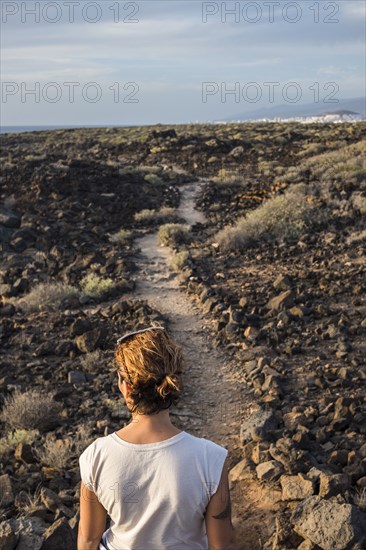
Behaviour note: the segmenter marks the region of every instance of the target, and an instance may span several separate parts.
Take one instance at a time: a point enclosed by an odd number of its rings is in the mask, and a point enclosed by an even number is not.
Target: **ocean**
[[[26,132],[44,131],[51,130],[73,129],[82,128],[104,128],[121,127],[134,126],[132,125],[118,125],[114,126],[110,125],[74,125],[76,126],[71,125],[67,126],[53,125],[47,125],[43,126],[0,126],[0,134],[10,133],[10,134]]]

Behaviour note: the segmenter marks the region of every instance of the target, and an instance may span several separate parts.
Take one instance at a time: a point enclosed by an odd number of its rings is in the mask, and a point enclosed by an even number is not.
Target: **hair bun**
[[[162,383],[166,377],[166,376],[170,376],[172,374],[168,372],[164,372],[166,373],[160,373],[162,374],[158,375],[157,380],[158,383]]]

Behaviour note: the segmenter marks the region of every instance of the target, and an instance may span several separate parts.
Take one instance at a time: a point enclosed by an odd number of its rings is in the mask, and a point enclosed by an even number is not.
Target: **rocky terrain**
[[[174,421],[193,433],[228,446],[232,458],[231,481],[238,541],[241,549],[366,549],[366,445],[365,362],[366,123],[335,125],[243,124],[51,131],[3,136],[1,149],[0,210],[0,339],[1,433],[0,548],[74,548],[78,518],[79,454],[91,440],[118,429],[130,416],[118,399],[113,360],[114,343],[119,334],[157,321],[165,324],[185,344],[197,386],[174,412]],[[175,253],[185,253],[185,264],[169,273],[154,236],[174,210],[173,221],[190,223],[188,239],[172,245]],[[223,385],[220,405],[231,402],[230,414],[224,420],[218,410],[215,372]],[[210,407],[210,421],[205,424],[199,416],[200,399]],[[194,334],[194,343],[206,357],[192,355],[188,348]],[[234,236],[233,229],[245,217],[250,220]],[[201,324],[208,330],[204,337],[195,327]],[[189,303],[197,309],[185,318]],[[261,499],[249,500],[255,492]]]

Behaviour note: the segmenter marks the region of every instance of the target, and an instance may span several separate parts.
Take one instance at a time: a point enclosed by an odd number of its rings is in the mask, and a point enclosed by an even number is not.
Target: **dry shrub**
[[[366,214],[366,196],[362,196],[361,194],[354,194],[352,202],[353,202],[353,207],[358,210],[362,215]]]
[[[92,372],[97,370],[100,368],[102,359],[103,359],[103,355],[101,351],[98,349],[94,351],[89,353],[88,353],[81,357],[80,362],[83,369],[88,372]]]
[[[15,392],[12,396],[5,398],[4,406],[0,417],[7,427],[16,430],[20,429],[46,431],[57,425],[58,415],[61,409],[61,405],[44,392],[37,389],[31,389],[25,392]]]
[[[291,191],[268,200],[264,202],[256,209],[251,211],[244,217],[238,220],[235,225],[226,227],[217,233],[215,239],[223,250],[242,250],[257,243],[262,240],[276,240],[284,238],[296,238],[311,227],[318,222],[318,215],[315,207],[300,190]]]
[[[109,239],[111,243],[119,245],[123,245],[127,243],[133,238],[133,234],[132,231],[129,231],[125,229],[120,229],[119,231],[114,234],[110,235]]]
[[[58,439],[53,435],[47,438],[42,447],[36,450],[36,454],[42,464],[54,467],[58,469],[62,469],[69,467],[70,461],[73,457],[78,457],[89,444],[91,443],[92,439],[89,428],[83,426],[79,426],[76,432],[73,436],[63,439]]]
[[[346,239],[347,246],[348,245],[355,244],[359,244],[366,243],[366,229],[359,232],[355,232],[350,234]]]
[[[170,270],[177,273],[181,272],[183,268],[187,266],[189,261],[190,256],[188,251],[181,251],[177,253],[174,253],[170,260],[169,267]]]
[[[78,289],[74,287],[61,282],[43,282],[37,284],[28,294],[16,301],[16,302],[24,312],[28,312],[37,311],[43,308],[51,310],[57,310],[61,308],[64,302],[68,299],[79,295]]]
[[[170,246],[175,247],[181,244],[188,243],[190,239],[190,232],[187,226],[180,224],[169,223],[161,226],[159,230],[159,242],[165,246]]]

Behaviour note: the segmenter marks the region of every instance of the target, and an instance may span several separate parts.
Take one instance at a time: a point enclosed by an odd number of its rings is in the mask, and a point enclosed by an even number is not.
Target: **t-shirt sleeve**
[[[79,463],[81,479],[84,485],[91,491],[95,492],[95,488],[93,476],[93,461],[95,446],[93,442],[86,448],[79,458]]]
[[[209,463],[208,495],[209,499],[216,493],[221,477],[225,460],[228,455],[228,450],[225,448],[216,444],[215,443],[209,451],[210,460]]]

